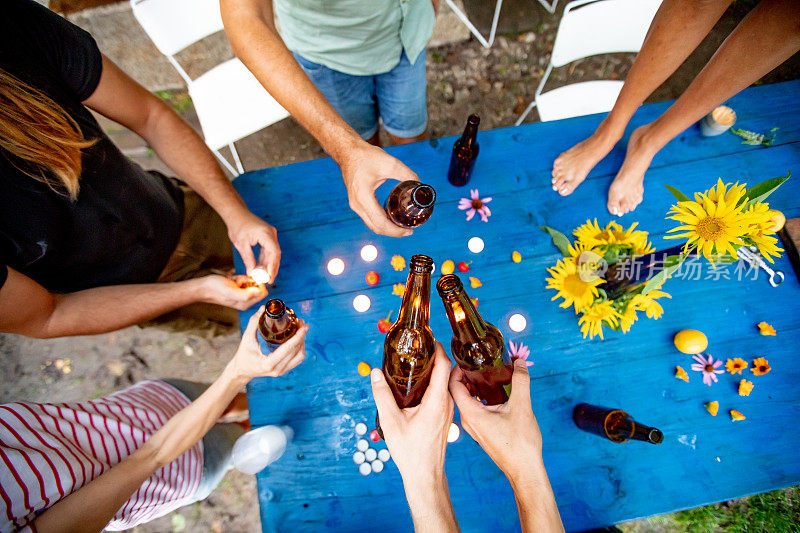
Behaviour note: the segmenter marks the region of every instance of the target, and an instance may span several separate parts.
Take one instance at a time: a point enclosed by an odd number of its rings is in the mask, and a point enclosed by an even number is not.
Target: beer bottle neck
[[[455,336],[462,341],[467,341],[471,339],[479,339],[485,337],[488,329],[486,323],[478,312],[464,289],[462,288],[443,296],[443,300],[448,318]]]
[[[431,274],[411,271],[408,278],[402,304],[398,316],[398,323],[408,326],[413,327],[429,324],[430,292],[430,288]]]
[[[463,145],[471,145],[476,141],[478,129],[478,125],[476,124],[468,123],[460,139],[460,140]]]
[[[625,422],[632,425],[630,436],[631,439],[657,444],[661,443],[663,440],[663,435],[661,431],[656,428],[651,427],[640,424],[630,418]]]

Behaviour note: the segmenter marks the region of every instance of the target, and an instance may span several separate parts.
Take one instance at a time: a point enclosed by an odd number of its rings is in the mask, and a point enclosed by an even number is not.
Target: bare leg
[[[746,17],[723,43],[709,62],[676,102],[661,116],[652,123],[642,126],[633,132],[629,141],[625,160],[609,191],[608,209],[611,213],[620,215],[633,210],[642,200],[644,175],[654,155],[672,139],[716,107],[772,70],[800,50],[800,3],[796,0],[763,0]]]
[[[594,166],[607,155],[622,136],[630,118],[647,97],[677,69],[708,33],[732,0],[665,0],[655,16],[642,47],[634,62],[612,111],[601,123],[591,137],[563,153],[554,162],[552,176],[553,189],[563,196],[570,194],[583,181]]]
[[[427,130],[419,135],[411,138],[397,137],[388,132],[387,134],[394,145],[400,145],[428,139],[429,137]]]

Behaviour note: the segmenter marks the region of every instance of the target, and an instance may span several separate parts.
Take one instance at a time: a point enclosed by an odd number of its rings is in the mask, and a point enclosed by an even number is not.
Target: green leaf
[[[565,257],[569,255],[569,251],[568,249],[571,243],[567,237],[562,233],[554,229],[547,226],[540,226],[540,228],[551,236],[553,243]]]
[[[771,194],[791,176],[791,171],[787,171],[787,176],[773,178],[748,188],[745,195],[748,200],[744,207],[746,208],[764,200]]]
[[[676,188],[669,185],[664,185],[673,195],[678,201],[690,201],[690,198],[688,197]]]
[[[680,254],[679,256],[672,255],[667,257],[664,261],[665,265],[663,269],[646,282],[642,290],[642,294],[645,295],[663,283],[671,274],[677,270],[684,261],[688,255],[689,252]]]

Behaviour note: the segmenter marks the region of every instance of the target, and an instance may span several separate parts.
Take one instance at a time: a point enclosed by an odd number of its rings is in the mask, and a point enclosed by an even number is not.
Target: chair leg
[[[232,142],[228,145],[233,155],[234,160],[236,164],[237,170],[238,168],[239,174],[244,173],[244,170],[240,159],[237,151],[236,150],[233,142]]]
[[[549,13],[554,14],[557,6],[558,0],[552,0],[552,3],[550,4],[547,3],[547,0],[539,0],[540,3]]]
[[[238,176],[240,173],[220,154],[218,150],[211,150],[214,154],[226,169],[231,173],[234,178]]]
[[[530,112],[536,105],[536,101],[534,99],[527,107],[520,117],[517,119],[514,125],[519,126],[524,120]]]
[[[492,26],[489,39],[484,38],[467,17],[465,13],[454,4],[453,0],[445,0],[448,5],[454,13],[476,38],[485,48],[490,48],[493,43],[502,4],[502,0],[497,0]]]

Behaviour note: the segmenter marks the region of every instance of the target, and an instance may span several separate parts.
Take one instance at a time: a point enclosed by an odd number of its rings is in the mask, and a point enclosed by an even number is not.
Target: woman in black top
[[[231,240],[250,271],[257,263],[264,266],[274,280],[281,256],[274,227],[250,213],[199,136],[160,100],[132,80],[100,53],[92,36],[31,0],[7,0],[0,18],[0,254],[0,330],[38,337],[90,334],[121,328],[189,304],[205,302],[243,310],[267,295],[264,287],[242,289],[226,277],[215,275],[198,276],[207,267],[224,267],[231,264]],[[123,156],[102,131],[89,108],[138,133],[193,191],[157,173],[147,172]],[[250,247],[259,244],[262,252],[257,261]]]

